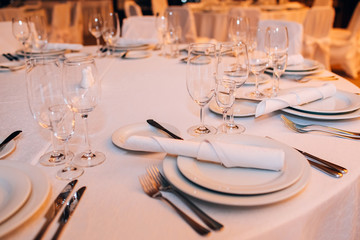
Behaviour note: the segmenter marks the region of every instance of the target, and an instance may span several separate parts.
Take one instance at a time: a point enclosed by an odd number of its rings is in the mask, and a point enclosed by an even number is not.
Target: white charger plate
[[[16,147],[15,141],[13,140],[11,140],[0,152],[0,159],[5,157],[11,153]]]
[[[0,224],[5,221],[15,213],[19,209],[22,207],[30,195],[31,191],[31,183],[29,178],[21,171],[17,169],[12,167],[4,166],[0,165]]]
[[[26,174],[29,178],[31,182],[32,190],[30,195],[26,203],[23,207],[18,210],[12,217],[8,219],[0,225],[0,238],[6,234],[13,230],[22,224],[26,221],[37,212],[44,203],[48,197],[50,192],[50,183],[48,179],[44,173],[38,168],[34,166],[25,163],[14,161],[4,160],[0,162],[0,166],[5,166],[15,168],[21,171]]]
[[[320,73],[325,69],[323,65],[321,64],[319,64],[319,67],[313,70],[309,71],[286,71],[286,69],[282,75],[293,75],[294,77],[299,76],[304,76],[316,74]],[[265,72],[268,73],[273,73],[273,70],[271,69],[266,69]]]
[[[17,70],[23,69],[25,66],[25,62],[23,61],[13,61],[9,62],[4,62],[0,63],[0,72],[16,71]],[[4,67],[1,67],[2,66]]]
[[[265,83],[266,82],[271,79],[271,76],[270,76],[266,74],[260,74],[258,78],[258,83],[261,84]],[[244,84],[245,85],[255,85],[255,77],[252,73],[248,78]]]
[[[285,72],[297,72],[312,71],[316,70],[320,67],[320,63],[314,60],[306,59],[303,60],[305,61],[301,64],[287,66]]]
[[[127,125],[116,130],[112,135],[112,142],[117,146],[124,149],[131,150],[135,150],[129,148],[125,146],[125,143],[128,137],[135,135],[140,136],[146,136],[150,137],[153,136],[164,137],[168,137],[170,136],[166,133],[152,126],[147,123],[137,123],[133,124]],[[170,131],[179,136],[180,136],[180,132],[178,129],[171,125],[164,123],[159,123]]]
[[[258,103],[258,102],[250,100],[238,99],[237,98],[233,105],[233,109],[234,117],[244,117],[253,116],[255,115],[256,107]],[[222,115],[222,111],[214,99],[212,99],[209,104],[209,109],[213,112]]]
[[[311,119],[324,120],[344,120],[349,119],[360,118],[360,109],[357,110],[352,112],[341,114],[319,114],[306,112],[300,111],[294,109],[288,108],[286,108],[281,110],[282,111],[293,115]]]
[[[285,163],[282,171],[275,171],[247,168],[226,168],[221,165],[201,162],[189,157],[178,156],[177,165],[181,173],[189,180],[201,186],[209,189],[215,191],[232,194],[261,194],[273,192],[286,188],[293,184],[301,177],[306,166],[308,165],[306,160],[302,154],[300,154],[292,148],[271,139],[256,136],[244,135],[216,135],[209,137],[205,139],[215,139],[224,142],[277,149],[283,150],[285,154]],[[194,140],[202,140],[198,138]]]
[[[253,195],[241,195],[227,194],[219,192],[209,190],[198,185],[190,181],[185,177],[182,174],[177,167],[177,162],[175,157],[167,155],[163,162],[163,170],[165,175],[170,182],[176,187],[183,192],[191,196],[204,201],[213,203],[226,205],[233,206],[256,206],[265,205],[281,201],[289,198],[294,196],[302,191],[306,186],[310,180],[311,172],[310,165],[307,165],[305,169],[303,174],[299,180],[289,187],[279,191],[267,194]]]
[[[45,49],[41,50],[34,50],[28,51],[27,50],[26,55],[41,56],[56,56],[64,54],[66,50],[64,49]],[[23,50],[21,49],[16,51],[16,54],[20,56],[24,56],[25,54]]]

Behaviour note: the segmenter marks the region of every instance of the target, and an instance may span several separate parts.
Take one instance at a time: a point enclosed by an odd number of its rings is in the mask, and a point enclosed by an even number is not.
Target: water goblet
[[[229,126],[229,125],[227,121],[227,114],[233,105],[235,100],[235,93],[236,85],[235,81],[227,79],[221,79],[216,82],[215,97],[217,105],[219,106],[223,113],[223,122],[217,129],[218,132],[223,133],[229,133],[231,128],[231,125],[229,129]]]
[[[29,20],[30,20],[29,24],[31,31],[32,42],[31,47],[37,49],[41,49],[45,48],[46,44],[48,43],[48,39],[47,28],[45,18],[44,16],[31,16]]]
[[[49,57],[34,57],[26,60],[26,76],[27,94],[29,107],[34,118],[42,128],[52,130],[52,128],[49,117],[49,107],[56,105],[65,103],[62,93],[61,78],[61,68],[58,59]],[[63,164],[74,155],[69,150],[66,155],[59,143],[52,133],[51,135],[53,146],[53,151],[47,153],[40,157],[40,164],[47,166],[55,166]]]
[[[31,31],[29,26],[28,19],[24,17],[14,17],[16,18],[12,18],[12,32],[15,38],[22,43],[24,49],[23,49],[25,58],[26,60],[26,41],[29,39],[30,35],[30,31]]]
[[[75,114],[71,110],[69,106],[64,103],[55,105],[49,107],[49,116],[50,124],[53,133],[55,137],[63,143],[64,148],[64,152],[66,156],[73,158],[74,154],[68,155],[68,142],[74,133],[75,125]],[[56,177],[62,180],[72,180],[82,175],[84,171],[83,169],[72,165],[70,158],[65,167],[57,171]]]
[[[160,54],[161,56],[165,56],[165,43],[167,27],[167,19],[165,15],[157,13],[156,18],[156,28],[158,33],[158,37],[159,39],[161,52]]]
[[[120,37],[120,26],[118,14],[113,12],[111,12],[104,16],[104,22],[102,30],[102,35],[105,42],[107,46],[110,51],[108,52],[112,53],[114,47],[117,41]]]
[[[267,28],[266,33],[265,42],[266,50],[268,54],[270,64],[273,70],[273,83],[272,87],[266,90],[267,95],[271,97],[276,97],[279,91],[279,84],[281,75],[283,74],[285,70],[287,65],[288,51],[289,42],[288,41],[288,29],[284,26],[272,26]]]
[[[197,136],[207,134],[216,134],[216,128],[204,124],[204,108],[207,103],[211,100],[214,94],[215,89],[215,85],[216,61],[216,47],[214,44],[204,43],[194,43],[189,46],[187,66],[186,81],[187,88],[188,92],[191,97],[200,107],[200,125],[195,126],[188,128],[188,133],[193,136]]]
[[[102,17],[100,13],[96,13],[93,15],[91,15],[89,20],[88,27],[90,33],[96,38],[97,50],[97,56],[100,56],[101,53],[100,48],[100,38],[102,34],[103,22],[103,21]]]
[[[81,167],[92,167],[100,164],[105,161],[105,156],[103,153],[91,150],[88,134],[88,125],[87,121],[89,113],[93,111],[100,100],[101,92],[101,83],[98,77],[97,69],[93,58],[89,59],[82,58],[66,59],[63,65],[63,76],[62,80],[64,97],[66,102],[75,113],[79,113],[84,121],[85,131],[85,142],[87,150],[75,156],[73,160],[74,164]]]
[[[229,35],[230,41],[232,41],[235,43],[242,43],[246,44],[248,40],[250,28],[249,27],[249,20],[247,17],[233,16],[231,18],[230,16],[229,31]]]
[[[244,84],[248,77],[249,71],[249,63],[247,49],[246,45],[243,43],[228,42],[220,44],[220,49],[218,55],[217,68],[217,72],[216,77],[217,81],[231,80],[235,82],[236,91]],[[228,132],[235,133],[241,133],[245,131],[245,127],[239,124],[235,124],[234,119],[233,111],[232,107],[229,111],[229,115],[230,119],[227,124]]]

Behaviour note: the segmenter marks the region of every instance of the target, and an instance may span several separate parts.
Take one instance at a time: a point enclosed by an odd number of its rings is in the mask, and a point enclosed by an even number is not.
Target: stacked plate
[[[287,66],[283,75],[288,75],[303,76],[315,74],[319,73],[324,70],[324,66],[320,63],[316,61],[308,59],[304,59],[304,62],[300,64]],[[265,72],[269,73],[273,73],[273,70],[270,68],[265,71]]]
[[[16,51],[16,54],[20,56],[24,56],[25,54],[28,56],[48,56],[57,56],[62,55],[65,53],[66,49],[48,49],[38,50],[30,49],[25,52],[23,49],[21,49]]]
[[[46,200],[50,192],[50,184],[46,176],[37,168],[28,164],[14,161],[4,160],[0,162],[0,238],[22,224],[26,221],[39,210]]]
[[[151,47],[150,46],[149,44],[141,44],[125,43],[117,43],[114,47],[115,51],[119,51],[136,50],[147,50]]]
[[[228,141],[232,143],[246,144],[258,146],[278,148],[285,152],[285,161],[284,168],[281,172],[244,168],[226,168],[220,165],[201,162],[194,159],[180,156],[175,158],[169,156],[164,159],[163,166],[163,170],[166,176],[173,185],[187,194],[199,199],[210,202],[220,204],[236,206],[256,206],[274,203],[291,197],[299,193],[307,184],[310,178],[310,167],[306,159],[293,148],[270,139],[255,136],[243,135],[218,135],[213,137],[218,138],[222,141]]]

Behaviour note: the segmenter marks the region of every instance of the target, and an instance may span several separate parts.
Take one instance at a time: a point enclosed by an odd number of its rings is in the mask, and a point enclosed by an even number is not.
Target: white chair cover
[[[259,21],[259,25],[260,27],[279,26],[286,26],[288,30],[289,44],[288,55],[292,55],[301,54],[302,52],[303,29],[302,25],[296,22],[277,20],[261,20]]]
[[[340,68],[346,72],[350,76],[354,78],[358,77],[360,69],[360,2],[359,2],[354,12],[347,28],[348,29],[333,29],[330,35],[331,40],[330,51],[330,63],[332,68]]]
[[[0,53],[13,53],[17,50],[21,48],[21,46],[20,42],[16,40],[12,33],[12,22],[10,21],[3,21],[5,22],[0,22],[0,35],[1,33],[0,40]]]
[[[314,0],[313,5],[312,3],[312,7],[317,6],[327,6],[332,7],[333,5],[333,0]]]
[[[316,60],[323,64],[327,70],[330,70],[330,31],[334,22],[335,12],[333,8],[328,6],[318,6],[316,7],[312,7],[308,12],[305,20],[303,25],[304,29],[303,54],[304,57]]]
[[[153,15],[160,14],[160,15],[164,14],[166,9],[168,6],[168,1],[166,0],[151,0],[151,3]]]
[[[141,9],[141,7],[133,1],[129,0],[124,2],[124,8],[126,17],[137,16],[141,16],[143,15]]]
[[[187,6],[171,6],[166,9],[166,11],[172,11],[177,13],[179,17],[179,22],[181,29],[182,35],[180,41],[182,43],[186,43],[195,42],[197,38],[197,35],[195,21],[193,13]]]
[[[134,16],[132,17],[126,18],[123,20],[122,33],[122,39],[125,39],[129,41],[133,41],[135,43],[157,43],[158,41],[157,31],[156,26],[156,17],[154,16]]]
[[[250,18],[255,18],[260,19],[261,12],[260,8],[256,7],[232,7],[229,11],[229,16],[238,16],[245,17],[243,16]]]

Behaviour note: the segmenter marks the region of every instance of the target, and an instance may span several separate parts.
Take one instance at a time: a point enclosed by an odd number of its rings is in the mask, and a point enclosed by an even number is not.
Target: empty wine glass
[[[255,78],[255,90],[251,92],[247,95],[251,96],[249,97],[262,98],[266,96],[259,90],[259,78],[260,74],[264,74],[263,73],[268,66],[269,61],[269,57],[267,51],[266,52],[265,42],[266,30],[267,29],[258,27],[256,31],[254,37],[250,40],[249,45],[248,52],[249,58],[249,64],[251,72],[254,74]]]
[[[249,71],[249,65],[247,49],[246,45],[243,43],[239,43],[229,42],[220,44],[220,50],[218,55],[217,74],[217,81],[231,80],[235,82],[236,91],[244,84],[248,77]],[[241,125],[234,123],[233,109],[231,108],[229,115],[230,119],[228,123],[227,122],[228,133],[241,133],[245,131],[245,127]]]
[[[214,44],[204,43],[194,43],[189,46],[187,66],[187,72],[186,79],[187,89],[189,94],[194,101],[201,107],[200,112],[200,125],[194,126],[188,129],[188,132],[190,135],[197,136],[205,134],[216,134],[216,128],[204,124],[204,107],[212,98],[214,94],[215,89],[216,57],[216,47]]]
[[[178,46],[181,35],[181,29],[179,21],[179,16],[176,12],[169,10],[166,11],[167,24],[164,45],[165,43],[165,54],[167,57],[174,58],[178,57],[179,53],[179,51]]]
[[[216,80],[216,85],[215,96],[216,102],[222,111],[223,115],[223,123],[218,127],[217,131],[221,133],[229,133],[229,126],[227,120],[227,114],[233,105],[235,100],[235,93],[236,85],[235,81],[227,79],[221,79],[217,81]]]
[[[30,29],[28,21],[28,19],[24,17],[14,17],[16,18],[12,18],[12,32],[15,38],[22,43],[24,50],[23,48],[25,58],[26,60],[26,41],[29,39],[30,35]]]
[[[93,58],[89,59],[74,59],[65,59],[63,66],[63,91],[66,103],[71,107],[72,111],[79,113],[84,121],[85,129],[85,142],[87,149],[83,152],[75,156],[73,162],[75,165],[83,167],[90,167],[98,165],[105,161],[105,155],[100,152],[93,152],[89,141],[88,132],[88,126],[87,119],[90,112],[94,110],[100,99],[101,93],[101,83],[98,77],[97,69]]]
[[[95,14],[90,16],[89,22],[88,24],[89,32],[96,38],[97,48],[97,56],[100,56],[101,53],[100,48],[100,38],[102,35],[103,21],[102,17],[100,13],[95,13]]]
[[[113,12],[111,12],[104,16],[104,20],[103,24],[102,33],[103,38],[107,46],[111,53],[117,41],[120,37],[120,26],[118,14]]]
[[[246,44],[249,36],[249,29],[250,31],[249,24],[249,20],[247,17],[233,16],[231,18],[230,16],[229,31],[229,36],[230,40],[236,43],[242,43]]]
[[[167,19],[165,15],[163,14],[157,13],[156,18],[156,27],[158,34],[160,45],[161,52],[160,54],[161,56],[165,56],[165,42],[167,27]]]
[[[68,155],[68,142],[74,133],[75,123],[75,119],[74,114],[66,103],[62,104],[54,105],[49,107],[49,116],[50,124],[53,133],[56,138],[62,142],[63,142],[64,150],[65,155]],[[70,161],[67,162],[65,167],[61,169],[57,172],[56,177],[63,180],[71,180],[77,178],[83,174],[84,170],[81,168],[72,165]]]
[[[29,25],[30,25],[32,40],[32,48],[39,49],[43,49],[46,45],[48,41],[47,27],[46,23],[45,18],[44,16],[31,16],[30,19]]]
[[[49,108],[54,105],[65,104],[62,93],[61,80],[61,68],[59,62],[56,58],[44,57],[34,57],[27,60],[26,76],[27,92],[29,107],[34,118],[38,122],[40,126],[46,129],[53,130],[49,118]],[[73,153],[69,151],[65,154],[65,153],[53,134],[51,134],[53,146],[54,150],[40,157],[40,164],[47,166],[56,166],[64,163],[73,157]]]
[[[288,51],[289,42],[288,41],[288,32],[287,27],[283,26],[273,26],[267,28],[266,33],[265,42],[270,64],[273,70],[273,84],[271,88],[267,89],[266,88],[266,92],[269,96],[274,97],[278,95],[279,89],[279,83],[281,75],[283,74],[285,70],[287,65]]]

